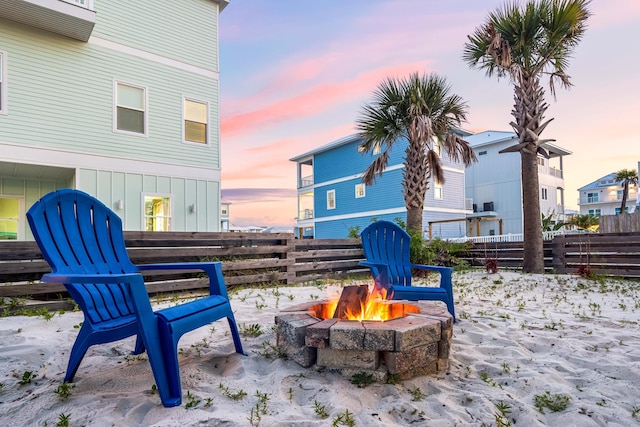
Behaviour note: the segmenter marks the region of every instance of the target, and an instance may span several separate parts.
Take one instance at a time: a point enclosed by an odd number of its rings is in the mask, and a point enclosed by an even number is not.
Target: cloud
[[[279,200],[283,198],[297,198],[297,189],[279,188],[231,188],[221,190],[222,198],[226,201],[233,204],[268,202]]]
[[[363,72],[354,78],[333,84],[324,84],[311,87],[303,93],[255,110],[222,118],[221,123],[221,133],[223,137],[230,138],[249,133],[256,133],[262,129],[276,125],[292,119],[310,116],[321,113],[353,99],[366,98],[384,78],[391,76],[405,76],[412,72],[426,68],[426,61],[419,61],[413,63]]]

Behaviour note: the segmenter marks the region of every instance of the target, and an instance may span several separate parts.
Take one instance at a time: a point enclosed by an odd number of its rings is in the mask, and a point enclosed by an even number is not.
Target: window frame
[[[366,185],[362,183],[360,183],[355,185],[355,199],[367,197],[366,196]],[[358,191],[361,189],[361,192]]]
[[[331,189],[333,190],[327,190],[326,194],[327,210],[332,210],[336,209],[336,193],[335,189]]]
[[[211,138],[210,137],[210,102],[205,100],[187,96],[183,96],[182,99],[182,142],[186,144],[194,145],[199,146],[209,146]],[[201,142],[189,140],[186,139],[186,113],[186,101],[200,104],[204,104],[206,108],[206,116],[207,122],[203,124],[205,124],[205,143]]]
[[[434,180],[434,199],[437,200],[443,200],[443,185],[436,180]]]
[[[586,193],[587,199],[587,203],[595,203],[599,202],[599,193],[597,192],[588,192]]]
[[[120,80],[113,80],[113,131],[116,133],[142,137],[148,137],[148,118],[149,114],[148,103],[148,87]],[[141,89],[143,92],[143,97],[144,107],[142,111],[143,113],[143,131],[142,133],[119,129],[118,128],[118,85],[128,86],[134,88]],[[128,107],[122,107],[126,108],[132,109]]]
[[[8,105],[7,92],[8,94],[7,70],[8,54],[4,51],[0,51],[0,114],[4,115],[8,115]]]
[[[548,192],[547,188],[543,187],[541,189],[541,200],[548,200]]]
[[[142,193],[142,221],[143,231],[161,232],[166,231],[172,231],[173,227],[174,198],[172,194],[160,193]],[[169,216],[147,216],[146,211],[146,200],[148,197],[159,198],[169,198],[169,207],[170,211]],[[168,220],[168,230],[147,230],[147,218],[163,218]]]

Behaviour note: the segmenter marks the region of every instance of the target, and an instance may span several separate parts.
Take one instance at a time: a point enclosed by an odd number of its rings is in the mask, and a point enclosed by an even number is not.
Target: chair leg
[[[231,313],[227,318],[233,339],[236,352],[245,356],[247,356],[243,349],[241,342],[239,333],[234,316]]]
[[[135,355],[137,355],[143,353],[145,350],[144,344],[142,340],[140,335],[137,335],[136,338],[136,342],[134,350],[132,354]]]
[[[88,349],[92,345],[92,341],[91,337],[94,331],[87,327],[85,322],[81,328],[71,351],[66,374],[63,382],[72,382],[82,360]]]

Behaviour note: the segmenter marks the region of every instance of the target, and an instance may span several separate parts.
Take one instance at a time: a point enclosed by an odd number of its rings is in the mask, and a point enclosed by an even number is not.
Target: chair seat
[[[214,296],[209,296],[175,306],[156,311],[156,314],[164,320],[169,323],[175,322],[187,318],[191,318],[197,314],[218,306],[228,303],[228,300],[218,295],[212,295]]]

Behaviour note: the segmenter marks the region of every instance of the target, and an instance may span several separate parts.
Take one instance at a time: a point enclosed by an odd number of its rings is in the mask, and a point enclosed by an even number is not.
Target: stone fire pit
[[[444,307],[432,302],[424,301],[415,302],[393,300],[385,302],[396,318],[385,321],[361,321],[326,318],[325,310],[330,301],[311,302],[284,309],[275,319],[277,330],[277,344],[283,353],[303,367],[315,365],[349,376],[362,372],[372,373],[377,380],[384,381],[390,373],[403,380],[422,375],[430,374],[447,369],[452,336],[452,317]]]

